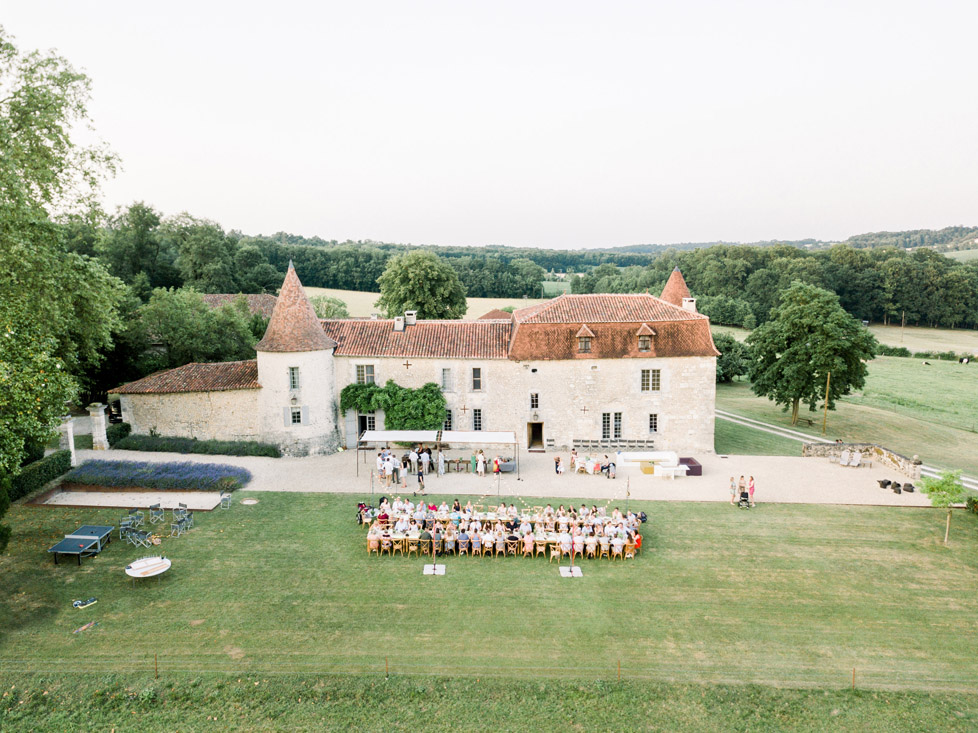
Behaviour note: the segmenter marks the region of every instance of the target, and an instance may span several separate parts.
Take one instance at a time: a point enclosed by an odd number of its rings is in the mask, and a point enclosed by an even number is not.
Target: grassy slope
[[[908,456],[917,455],[930,464],[964,469],[969,474],[978,473],[978,433],[973,432],[978,408],[978,366],[936,361],[925,367],[920,360],[878,356],[871,364],[864,392],[842,399],[828,418],[828,437],[846,440],[876,442]],[[719,408],[779,425],[789,426],[789,416],[771,401],[754,396],[746,381],[728,385],[717,385],[717,404]],[[803,409],[802,416],[815,418],[816,426],[799,425],[794,429],[816,436],[821,436],[821,413],[811,414]]]
[[[832,689],[818,692],[755,686],[703,686],[624,680],[575,681],[505,680],[439,677],[327,676],[232,676],[164,673],[159,681],[149,675],[9,675],[0,710],[0,727],[9,730],[63,731],[68,730],[210,730],[334,730],[341,727],[372,731],[588,731],[592,730],[709,731],[881,731],[912,730],[973,731],[978,724],[978,701],[974,696]]]
[[[715,428],[715,451],[720,454],[735,455],[774,455],[797,456],[801,455],[802,447],[801,442],[781,437],[770,433],[717,418]]]
[[[939,511],[773,504],[745,513],[723,504],[631,503],[650,513],[645,553],[627,564],[587,561],[583,580],[568,584],[546,560],[450,558],[445,578],[422,577],[418,559],[366,557],[362,530],[352,521],[354,496],[265,493],[257,506],[198,515],[198,527],[182,538],[166,539],[162,548],[175,565],[161,580],[131,585],[122,567],[145,553],[114,542],[98,559],[55,566],[44,551],[63,533],[84,522],[115,523],[119,511],[13,506],[7,518],[15,533],[0,566],[6,592],[0,600],[0,671],[59,673],[79,664],[94,673],[148,671],[157,652],[165,672],[252,674],[377,674],[388,657],[396,673],[485,677],[610,679],[620,659],[625,677],[684,683],[747,683],[834,689],[845,687],[854,666],[864,688],[978,691],[978,517],[961,513],[952,521],[950,550],[942,547],[943,515]],[[88,610],[74,611],[69,602],[95,595],[100,601]],[[100,627],[74,636],[71,631],[89,620],[100,620]]]
[[[324,295],[338,298],[346,303],[350,315],[356,317],[366,317],[378,311],[374,304],[380,296],[376,293],[311,287],[304,287],[309,297]],[[537,299],[507,298],[467,298],[468,309],[464,318],[468,320],[473,320],[494,309],[500,309],[507,306],[518,308],[526,307],[545,301]]]

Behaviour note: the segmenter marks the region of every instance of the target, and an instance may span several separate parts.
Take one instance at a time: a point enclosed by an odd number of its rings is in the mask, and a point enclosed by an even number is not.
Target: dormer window
[[[643,323],[637,332],[638,340],[638,352],[651,352],[651,341],[653,336],[655,336],[655,332],[647,323]]]
[[[592,340],[595,336],[593,332],[585,325],[582,325],[578,332],[576,333],[576,337],[578,340],[578,352],[584,354],[591,353]]]

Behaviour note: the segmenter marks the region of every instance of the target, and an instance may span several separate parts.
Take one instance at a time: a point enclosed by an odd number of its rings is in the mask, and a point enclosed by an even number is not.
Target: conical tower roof
[[[691,294],[681,273],[677,265],[671,274],[664,288],[660,297],[663,300],[677,306],[682,307],[684,298],[690,298]]]
[[[288,270],[267,328],[263,338],[255,347],[258,352],[303,352],[333,349],[337,343],[325,334],[312,306],[290,261]]]

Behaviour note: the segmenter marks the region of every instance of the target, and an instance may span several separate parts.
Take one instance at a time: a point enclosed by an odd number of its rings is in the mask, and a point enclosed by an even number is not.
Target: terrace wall
[[[802,455],[806,457],[833,457],[838,458],[844,450],[860,452],[864,458],[887,466],[916,481],[920,479],[922,463],[918,457],[908,458],[876,444],[860,443],[805,443],[803,447]]]

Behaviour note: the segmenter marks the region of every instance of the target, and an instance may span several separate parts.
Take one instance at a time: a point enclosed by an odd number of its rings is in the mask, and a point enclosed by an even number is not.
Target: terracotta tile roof
[[[291,261],[269,323],[263,338],[255,347],[258,352],[300,352],[325,350],[333,348],[336,344],[323,331],[314,310],[305,294]]]
[[[254,389],[259,389],[257,364],[256,360],[213,363],[192,363],[176,368],[156,373],[109,391],[114,394],[157,394]]]
[[[514,311],[514,319],[519,324],[542,323],[574,323],[578,324],[613,323],[627,322],[636,324],[666,320],[692,320],[705,318],[705,316],[688,311],[648,294],[600,294],[580,295],[564,294],[545,303]]]
[[[647,323],[643,323],[637,332],[637,336],[652,336],[656,335],[655,330],[650,327]]]
[[[504,320],[511,321],[513,317],[511,313],[500,309],[494,309],[481,316],[480,316],[478,320]]]
[[[683,298],[690,298],[691,294],[681,273],[677,266],[671,274],[661,294],[660,298],[676,306],[682,306]]]
[[[651,338],[650,351],[638,352],[638,323],[589,323],[594,335],[590,342],[590,353],[579,353],[578,328],[575,324],[530,323],[517,325],[509,355],[514,360],[545,360],[673,357],[696,356],[717,356],[707,318],[703,317],[696,320],[660,321],[656,323],[656,335]]]
[[[468,358],[507,359],[512,327],[512,322],[499,320],[451,321],[420,320],[414,325],[406,326],[404,331],[393,331],[393,319],[375,320],[329,319],[322,322],[323,331],[338,344],[335,353],[339,356],[360,356],[434,358]]]
[[[276,296],[269,294],[244,294],[250,314],[261,313],[264,318],[270,318],[277,301]],[[242,294],[202,294],[202,300],[209,306],[213,308],[219,308],[228,303],[233,303],[238,297],[242,297]]]

